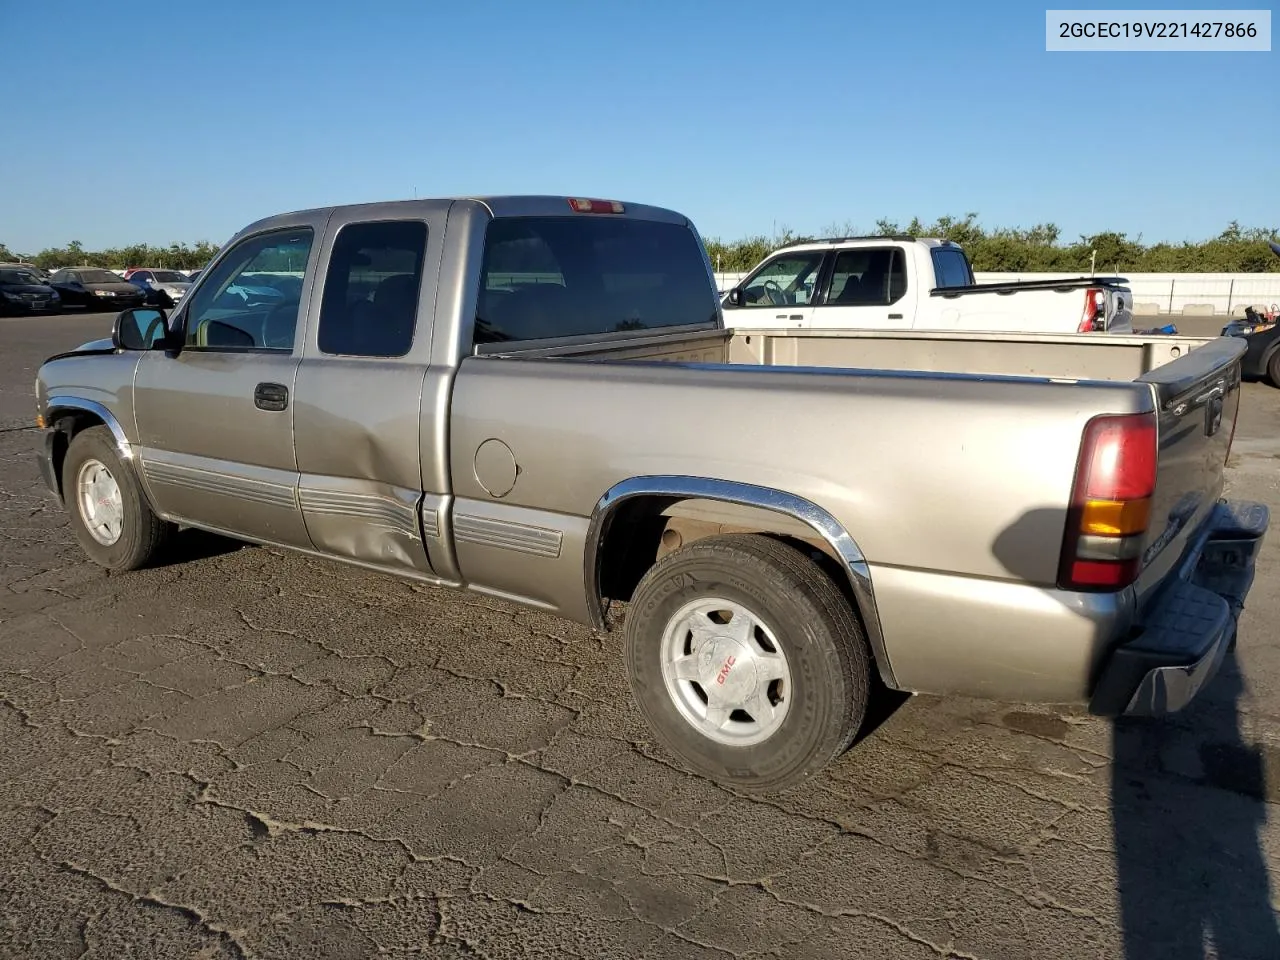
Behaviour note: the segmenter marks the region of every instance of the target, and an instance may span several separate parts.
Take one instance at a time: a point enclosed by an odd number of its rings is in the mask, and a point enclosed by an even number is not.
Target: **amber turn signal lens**
[[[1123,501],[1111,500],[1089,500],[1084,504],[1081,523],[1081,533],[1088,536],[1128,536],[1145,532],[1148,526],[1150,511],[1150,498]]]

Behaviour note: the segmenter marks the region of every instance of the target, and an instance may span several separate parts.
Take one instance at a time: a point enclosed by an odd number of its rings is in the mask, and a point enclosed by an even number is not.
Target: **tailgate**
[[[1136,586],[1141,606],[1172,570],[1194,533],[1210,515],[1223,490],[1225,466],[1237,416],[1241,389],[1241,359],[1247,346],[1237,338],[1219,337],[1173,362],[1154,369],[1137,381],[1151,385],[1158,418],[1158,464],[1149,527],[1143,546],[1142,571]]]

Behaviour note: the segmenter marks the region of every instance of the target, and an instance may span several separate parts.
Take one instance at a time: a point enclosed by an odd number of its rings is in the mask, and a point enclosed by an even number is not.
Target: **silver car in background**
[[[126,272],[125,279],[148,292],[147,302],[168,308],[174,306],[182,300],[191,285],[190,279],[184,274],[176,270],[147,268],[137,268]]]

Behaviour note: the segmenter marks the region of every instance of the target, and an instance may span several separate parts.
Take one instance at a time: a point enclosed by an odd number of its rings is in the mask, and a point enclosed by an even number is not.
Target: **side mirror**
[[[145,308],[133,308],[121,312],[115,319],[112,334],[112,344],[116,349],[134,351],[144,351],[153,349],[165,343],[168,332],[165,313],[161,310]]]
[[[728,293],[726,302],[728,306],[738,307],[742,305],[742,293],[740,287],[733,287]]]

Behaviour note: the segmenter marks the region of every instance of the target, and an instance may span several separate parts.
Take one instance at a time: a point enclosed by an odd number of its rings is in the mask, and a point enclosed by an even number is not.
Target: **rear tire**
[[[699,540],[657,561],[637,586],[626,614],[624,638],[629,683],[636,701],[659,741],[690,769],[710,779],[751,793],[773,792],[796,784],[815,774],[849,746],[863,722],[870,691],[871,657],[862,626],[843,594],[812,559],[786,543],[758,535],[726,535]]]
[[[1272,386],[1276,387],[1280,387],[1280,349],[1274,349],[1267,363],[1267,372],[1268,378]]]
[[[123,571],[139,569],[152,561],[176,529],[175,525],[160,519],[151,508],[131,466],[118,455],[113,434],[104,426],[94,426],[81,431],[72,439],[62,466],[63,497],[77,540],[93,562],[109,569]]]

